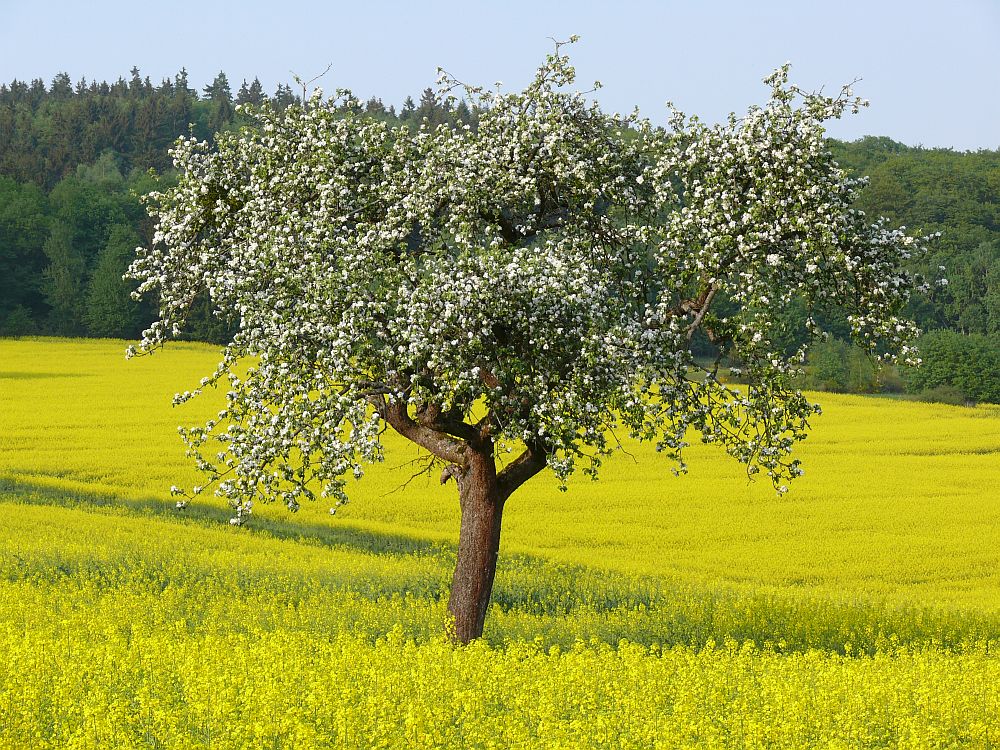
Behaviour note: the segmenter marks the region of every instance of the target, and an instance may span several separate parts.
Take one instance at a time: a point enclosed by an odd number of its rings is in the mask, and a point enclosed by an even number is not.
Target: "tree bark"
[[[448,464],[441,476],[441,484],[454,478],[458,487],[461,512],[459,544],[448,607],[454,622],[453,639],[464,644],[481,637],[495,579],[503,509],[506,499],[525,482],[546,467],[546,451],[540,442],[529,443],[521,454],[498,474],[496,469],[490,417],[475,425],[443,419],[439,408],[432,404],[417,409],[417,418],[410,417],[406,401],[375,395],[369,399],[381,417],[401,435],[423,447]]]
[[[471,451],[465,468],[458,467],[443,478],[454,477],[458,485],[461,510],[461,522],[457,557],[448,606],[449,612],[454,619],[454,639],[464,644],[481,637],[494,583],[500,542],[502,514],[505,499],[499,487],[494,459],[490,452]]]

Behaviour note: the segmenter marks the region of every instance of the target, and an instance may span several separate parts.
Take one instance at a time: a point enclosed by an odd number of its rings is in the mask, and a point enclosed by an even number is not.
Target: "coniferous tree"
[[[193,104],[195,97],[195,92],[189,88],[186,68],[182,68],[175,78],[173,89],[173,95],[169,107],[169,130],[177,135],[183,134],[193,118]]]
[[[220,71],[210,85],[206,86],[203,90],[205,99],[211,101],[224,101],[230,103],[232,102],[231,88],[225,73]]]
[[[42,249],[46,235],[46,201],[41,189],[32,183],[20,184],[9,178],[0,176],[0,328],[4,328],[4,321],[20,309],[20,316],[40,317],[44,309],[42,286],[42,274],[47,261]]]
[[[44,275],[44,292],[50,309],[48,322],[52,332],[63,335],[77,335],[82,332],[82,315],[84,308],[84,293],[86,270],[86,260],[74,244],[72,227],[61,221],[55,221],[43,249],[48,262]]]
[[[298,101],[298,98],[288,84],[279,84],[274,95],[271,100],[272,104],[277,111],[282,111],[292,104]]]
[[[130,72],[131,77],[129,84],[129,91],[132,96],[136,98],[141,97],[144,93],[144,84],[138,67],[134,66]]]
[[[235,99],[236,104],[240,105],[248,103],[249,97],[249,88],[246,79],[243,80]]]
[[[220,131],[232,120],[234,113],[233,101],[230,86],[226,74],[220,71],[211,84],[204,88],[204,98],[211,104],[208,121],[208,129],[213,133]]]
[[[60,72],[53,79],[49,92],[52,98],[56,100],[65,100],[71,98],[74,92],[70,78],[68,74],[64,72]]]
[[[464,125],[475,126],[476,120],[472,111],[464,100],[460,100],[454,112],[457,124]]]
[[[263,87],[259,79],[255,77],[249,88],[248,103],[255,106],[263,104],[267,97],[264,92]]]
[[[415,117],[418,122],[426,119],[433,125],[441,123],[440,110],[440,106],[435,91],[429,87],[424,89],[421,95],[420,101],[415,113]]]
[[[130,297],[135,285],[122,279],[127,270],[140,239],[132,227],[124,224],[116,224],[111,229],[107,243],[100,251],[86,292],[86,305],[83,315],[83,320],[89,333],[96,336],[125,338],[133,336],[141,329],[143,320],[139,304]]]
[[[402,120],[410,120],[413,118],[416,111],[416,106],[411,96],[407,96],[404,101],[399,115]]]
[[[256,106],[262,104],[266,98],[264,94],[262,85],[256,76],[251,84],[244,79],[235,100],[237,105],[251,105]]]
[[[36,111],[44,99],[47,93],[46,87],[42,79],[37,78],[32,80],[29,90],[29,101],[32,111]]]

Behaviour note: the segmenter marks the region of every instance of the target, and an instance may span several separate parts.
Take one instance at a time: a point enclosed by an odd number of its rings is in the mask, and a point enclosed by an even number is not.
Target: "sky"
[[[133,65],[156,83],[186,67],[191,85],[204,88],[220,70],[227,72],[234,94],[243,80],[259,77],[269,94],[279,84],[313,77],[332,67],[317,83],[329,91],[342,86],[364,99],[374,95],[395,106],[434,83],[438,65],[467,83],[488,85],[500,80],[508,90],[523,87],[558,38],[582,37],[569,51],[585,90],[595,79],[604,83],[596,98],[609,111],[630,111],[634,106],[655,122],[665,122],[668,99],[685,112],[713,122],[767,98],[761,79],[784,62],[792,62],[792,80],[802,88],[833,93],[858,78],[854,91],[872,102],[861,114],[830,124],[829,134],[850,140],[866,135],[884,135],[907,144],[968,150],[1000,148],[1000,0],[840,0],[836,3],[805,0],[668,0],[653,2],[438,1],[307,2],[302,0],[220,2],[180,0],[158,3],[111,0],[0,0],[0,81],[42,79],[48,82],[61,70],[76,80],[127,78]]]

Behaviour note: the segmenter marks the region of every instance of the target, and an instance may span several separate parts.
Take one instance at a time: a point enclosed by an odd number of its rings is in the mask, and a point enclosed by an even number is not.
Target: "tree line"
[[[929,291],[913,299],[910,313],[926,333],[920,342],[924,366],[879,374],[857,349],[849,348],[841,338],[819,346],[813,351],[810,385],[845,391],[908,391],[929,400],[956,403],[983,401],[1000,403],[1000,150],[960,151],[905,146],[886,137],[866,137],[851,143],[831,141],[831,147],[840,164],[855,174],[868,177],[868,185],[860,194],[856,207],[871,216],[885,217],[891,225],[901,225],[938,235],[916,268],[927,280]]]
[[[190,86],[186,70],[155,85],[136,70],[112,83],[80,80],[75,84],[62,72],[47,85],[41,79],[0,85],[0,335],[42,334],[135,337],[155,315],[148,302],[141,305],[130,298],[131,287],[121,277],[137,245],[147,243],[153,230],[138,196],[171,184],[174,177],[168,150],[178,136],[190,133],[203,140],[244,124],[235,105],[269,103],[279,111],[301,100],[291,85],[281,84],[269,96],[257,78],[234,89],[222,71],[200,92]],[[911,313],[924,330],[936,332],[926,348],[937,362],[968,359],[1000,363],[1000,151],[963,152],[907,146],[885,137],[866,137],[854,142],[828,141],[837,159],[849,172],[870,178],[856,207],[922,233],[941,233],[917,268],[929,281],[929,291],[913,301]],[[809,385],[836,390],[935,390],[953,400],[1000,400],[999,376],[982,371],[978,377],[928,377],[905,372],[898,378],[878,378],[861,353],[843,344],[846,322],[832,309],[822,322],[835,338],[818,346],[811,361]],[[429,87],[415,100],[408,96],[398,109],[376,97],[348,102],[345,108],[398,125],[428,122],[475,127],[478,113],[463,101],[442,101]],[[214,317],[206,300],[196,300],[188,336],[222,342],[232,332],[232,322]],[[800,343],[793,337],[786,342],[790,349]]]
[[[268,97],[258,79],[243,82],[234,96],[226,73],[220,72],[200,94],[190,86],[185,70],[155,86],[134,67],[129,80],[72,83],[67,73],[59,73],[47,87],[41,79],[0,85],[0,335],[46,334],[76,336],[135,337],[153,317],[153,309],[130,300],[131,287],[121,279],[136,246],[149,240],[152,229],[138,196],[174,180],[168,150],[178,136],[188,134],[210,141],[215,133],[243,125],[235,106],[269,104],[279,111],[300,100],[290,85],[282,84]],[[476,114],[463,102],[442,101],[427,87],[417,101],[407,96],[399,110],[376,97],[345,105],[359,112],[396,123],[423,122],[475,125]],[[197,301],[189,336],[210,341],[224,341],[231,329],[230,323],[213,318],[207,304]]]
[[[217,131],[230,129],[242,123],[234,108],[241,104],[259,105],[267,101],[279,112],[301,99],[288,84],[279,84],[273,95],[267,96],[259,79],[243,82],[234,96],[227,74],[221,72],[200,93],[190,86],[186,69],[155,86],[134,67],[128,80],[120,78],[114,83],[80,80],[74,85],[67,73],[59,73],[48,86],[40,79],[0,84],[0,173],[20,183],[33,183],[48,191],[82,165],[94,164],[104,153],[112,152],[118,167],[126,175],[135,169],[168,172],[172,167],[168,149],[179,135],[192,134],[201,139],[210,139]],[[476,114],[463,102],[439,101],[433,89],[426,88],[417,102],[407,96],[399,110],[376,97],[350,105],[373,116],[399,121],[474,124]]]

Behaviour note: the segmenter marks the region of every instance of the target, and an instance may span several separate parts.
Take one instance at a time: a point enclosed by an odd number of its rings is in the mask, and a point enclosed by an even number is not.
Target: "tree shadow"
[[[39,483],[0,477],[0,497],[21,504],[124,512],[132,515],[195,523],[203,526],[232,528],[229,522],[232,514],[228,509],[206,504],[192,504],[181,510],[171,504],[155,498],[129,498],[77,489],[52,488]],[[375,555],[393,556],[406,555],[453,555],[454,545],[405,534],[380,532],[344,524],[328,525],[295,519],[286,521],[258,516],[254,516],[249,524],[233,532],[265,535],[273,538],[300,542],[334,548],[347,548]]]
[[[88,377],[91,373],[40,372],[11,371],[0,371],[0,380],[22,380],[45,379],[64,379]]]

